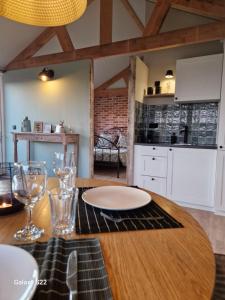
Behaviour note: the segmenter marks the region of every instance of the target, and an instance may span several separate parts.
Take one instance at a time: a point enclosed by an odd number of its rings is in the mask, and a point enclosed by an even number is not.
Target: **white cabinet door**
[[[169,151],[168,162],[168,196],[171,200],[195,206],[212,207],[214,206],[214,193],[215,179],[216,159],[216,155],[217,151],[210,149],[197,149],[173,148],[172,151]]]
[[[166,196],[166,178],[153,177],[147,176],[141,176],[141,185],[140,187],[144,188],[150,191],[154,192],[163,196]]]
[[[166,157],[150,156],[144,155],[146,156],[142,156],[141,167],[141,175],[147,175],[159,177],[166,177],[167,173],[167,159]]]
[[[217,55],[212,55],[192,58],[186,59],[177,60],[176,67],[176,82],[175,97],[175,101],[180,102],[200,101],[213,100],[219,100],[221,96],[221,86],[222,74],[223,58],[223,54],[215,54]]]
[[[216,209],[217,212],[221,211],[225,212],[225,151],[218,150],[217,159],[216,179],[215,195]]]

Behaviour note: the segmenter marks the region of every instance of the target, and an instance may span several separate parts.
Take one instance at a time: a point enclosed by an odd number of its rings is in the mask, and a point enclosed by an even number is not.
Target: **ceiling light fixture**
[[[40,26],[48,27],[55,26],[60,26],[68,24],[73,22],[81,17],[85,11],[87,6],[87,0],[25,0],[0,0],[0,16],[2,16],[15,21],[26,24]]]
[[[164,77],[169,79],[174,77],[173,72],[172,70],[167,70],[165,75],[166,76]]]
[[[38,77],[40,80],[44,82],[49,81],[54,79],[54,71],[47,68],[45,68],[39,73]]]

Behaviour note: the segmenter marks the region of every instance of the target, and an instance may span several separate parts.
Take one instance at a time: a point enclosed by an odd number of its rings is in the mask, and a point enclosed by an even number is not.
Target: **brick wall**
[[[96,134],[99,134],[103,132],[108,130],[113,127],[123,127],[123,133],[127,135],[128,117],[128,97],[126,96],[115,96],[111,97],[97,97],[95,98],[94,109],[94,129]]]

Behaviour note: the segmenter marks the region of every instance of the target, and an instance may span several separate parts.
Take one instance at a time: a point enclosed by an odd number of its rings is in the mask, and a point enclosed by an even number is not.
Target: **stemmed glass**
[[[46,190],[47,180],[47,170],[44,162],[27,161],[29,162],[15,163],[14,166],[12,182],[12,190],[15,198],[24,204],[27,211],[27,223],[24,228],[20,229],[15,233],[14,237],[18,240],[25,241],[36,240],[44,233],[44,229],[41,229],[32,223],[32,210],[35,205],[40,199],[44,194]]]
[[[75,186],[76,174],[76,167],[75,163],[74,154],[73,152],[67,153],[66,154],[58,152],[54,152],[53,165],[53,170],[55,174],[58,178],[59,180],[60,188],[68,190],[72,190]]]

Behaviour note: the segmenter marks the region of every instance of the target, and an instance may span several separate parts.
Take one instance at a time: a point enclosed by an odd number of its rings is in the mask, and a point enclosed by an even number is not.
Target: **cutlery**
[[[152,221],[157,220],[161,220],[165,218],[163,217],[133,217],[127,218],[129,217],[125,218],[118,218],[112,217],[102,212],[100,212],[100,215],[105,218],[111,221],[113,221],[117,223],[121,222],[125,220],[150,220]]]
[[[77,252],[75,249],[74,251],[70,253],[67,264],[67,270],[66,279],[66,283],[70,291],[69,299],[72,300],[76,300],[77,298],[77,260]]]

